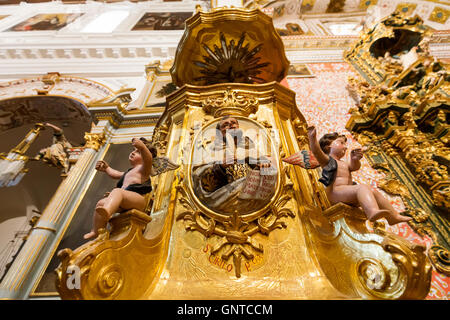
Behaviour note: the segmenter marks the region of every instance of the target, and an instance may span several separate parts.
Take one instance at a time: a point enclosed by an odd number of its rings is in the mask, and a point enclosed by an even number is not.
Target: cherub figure
[[[344,156],[347,150],[346,141],[346,137],[337,133],[326,134],[318,141],[316,135],[316,128],[312,126],[308,128],[308,135],[312,152],[322,168],[322,177],[318,180],[326,186],[326,193],[330,202],[334,204],[341,202],[352,205],[360,205],[363,209],[367,217],[371,221],[375,221],[381,218],[385,217],[390,225],[411,220],[411,218],[399,214],[382,194],[366,185],[353,184],[351,172],[359,169],[361,165],[360,160],[363,154],[361,149],[355,149],[351,151],[351,159],[349,163],[341,160]]]
[[[143,211],[146,205],[145,195],[151,192],[152,188],[150,176],[154,176],[162,173],[166,171],[178,168],[178,165],[172,163],[167,158],[157,157],[157,149],[148,141],[144,138],[133,138],[132,143],[133,149],[128,158],[132,168],[125,172],[118,171],[112,168],[104,161],[98,161],[96,165],[96,170],[104,172],[114,179],[120,179],[116,187],[104,198],[98,201],[94,212],[93,221],[93,227],[91,231],[83,236],[86,240],[97,236],[100,228],[105,228],[108,221],[114,213],[125,210],[135,209]]]
[[[62,129],[54,125],[49,123],[45,123],[44,125],[53,129],[53,138],[52,145],[46,148],[41,149],[37,155],[32,159],[37,160],[42,160],[47,163],[58,168],[63,168],[63,174],[66,175],[69,170],[69,161],[67,151],[67,149],[73,147],[66,138]]]

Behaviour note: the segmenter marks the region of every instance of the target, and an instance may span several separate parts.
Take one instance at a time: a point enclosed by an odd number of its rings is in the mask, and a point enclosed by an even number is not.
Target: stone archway
[[[92,118],[86,106],[79,101],[69,98],[57,96],[30,96],[0,100],[0,152],[7,153],[18,144],[35,124],[39,122],[49,122],[63,129],[66,137],[73,146],[81,146],[84,142],[84,133],[90,131],[92,123]],[[60,170],[40,162],[28,162],[26,166],[30,170],[16,187],[0,188],[0,201],[2,205],[0,209],[0,222],[16,217],[26,215],[26,206],[33,205],[42,211],[56,190],[61,181]],[[53,129],[44,129],[28,150],[25,155],[32,157],[36,155],[40,149],[47,147],[52,143]]]
[[[53,72],[42,76],[28,79],[21,79],[4,83],[0,83],[0,98],[1,100],[13,98],[34,96],[41,95],[56,95],[74,99],[86,104],[101,100],[115,93],[114,91],[108,87],[100,83],[87,79],[70,76],[61,76],[58,72]]]
[[[7,153],[18,144],[35,124],[39,122],[49,122],[63,129],[66,136],[73,146],[81,146],[84,142],[84,133],[91,131],[92,117],[86,105],[79,100],[70,97],[50,95],[34,95],[30,96],[13,97],[8,99],[0,100],[0,152]],[[0,188],[0,224],[4,222],[22,217],[27,219],[27,208],[32,206],[42,213],[62,181],[60,169],[48,165],[40,161],[30,161],[25,165],[29,171],[17,186]],[[31,157],[35,156],[39,150],[48,146],[52,143],[53,130],[49,128],[42,131],[25,154]],[[6,245],[12,239],[0,244],[0,249]]]

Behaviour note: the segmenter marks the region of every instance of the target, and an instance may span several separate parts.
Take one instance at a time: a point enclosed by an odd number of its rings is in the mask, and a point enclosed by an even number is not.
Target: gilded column
[[[26,243],[19,253],[1,284],[0,285],[0,299],[26,299],[35,282],[37,276],[45,267],[44,262],[46,257],[52,252],[57,243],[60,233],[64,230],[67,223],[69,223],[68,219],[79,196],[85,184],[84,181],[89,178],[88,174],[95,162],[99,150],[106,141],[104,133],[86,133],[85,138],[86,142],[84,151],[65,179],[60,185],[45,209],[41,217],[36,225],[33,229]]]

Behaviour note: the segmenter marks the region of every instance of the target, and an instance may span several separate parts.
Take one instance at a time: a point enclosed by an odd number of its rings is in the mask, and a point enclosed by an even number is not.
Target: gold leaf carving
[[[365,224],[366,219],[361,210],[344,204],[339,203],[322,212],[311,208],[307,208],[307,216],[310,222],[308,229],[312,237],[312,244],[317,252],[318,260],[326,273],[331,272],[329,278],[340,291],[349,294],[354,294],[369,299],[423,299],[428,293],[431,281],[431,266],[425,254],[425,247],[411,243],[404,239],[388,232],[379,227],[375,228],[375,234],[368,231]],[[333,276],[337,274],[347,277],[349,269],[351,276],[342,281]],[[351,281],[352,286],[344,286],[344,281]],[[330,259],[332,260],[335,268],[329,268]]]
[[[223,97],[214,98],[210,97],[202,102],[202,107],[205,113],[213,115],[215,118],[220,117],[226,115],[235,115],[248,116],[254,113],[258,110],[259,103],[257,99],[253,97],[246,95],[241,94],[236,91],[232,90],[229,87],[224,93]]]
[[[254,240],[252,236],[259,232],[266,235],[275,229],[287,228],[287,223],[280,220],[283,217],[296,217],[287,203],[292,199],[291,193],[293,185],[291,181],[286,182],[287,172],[287,166],[282,169],[282,183],[284,186],[280,197],[274,201],[274,204],[261,216],[257,220],[256,224],[252,221],[247,222],[242,219],[238,211],[236,211],[224,221],[220,222],[208,217],[199,210],[196,205],[190,198],[185,188],[181,185],[177,186],[180,196],[178,201],[185,210],[182,211],[177,215],[176,220],[184,220],[186,231],[198,231],[208,238],[215,234],[222,238],[213,246],[211,253],[216,254],[222,252],[221,258],[226,262],[232,255],[236,278],[241,277],[241,273],[242,259],[251,260],[256,256],[253,252],[264,252],[263,246]]]
[[[392,195],[396,195],[409,199],[411,199],[411,195],[407,187],[396,179],[383,179],[378,182],[378,187],[390,194]]]

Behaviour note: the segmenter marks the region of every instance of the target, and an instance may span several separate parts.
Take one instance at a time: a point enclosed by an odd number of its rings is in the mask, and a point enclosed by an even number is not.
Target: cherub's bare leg
[[[85,239],[87,239],[98,235],[98,229],[106,227],[108,221],[113,214],[121,209],[127,210],[132,209],[143,210],[145,207],[145,197],[137,193],[118,188],[114,188],[107,197],[103,199],[98,202],[95,211],[93,224],[94,226],[92,231],[84,236]]]
[[[99,206],[96,210],[102,215],[109,219],[113,213],[120,211],[118,209],[123,209],[127,210],[130,209],[134,209],[143,210],[145,206],[145,197],[135,192],[130,191],[118,188],[114,188],[105,200],[102,206]]]
[[[84,239],[87,239],[95,237],[98,235],[98,230],[101,228],[105,228],[107,224],[108,219],[98,213],[97,210],[98,208],[102,208],[105,202],[106,198],[102,199],[97,203],[96,208],[94,212],[93,219],[93,225],[92,230],[88,233],[84,235]]]
[[[390,214],[390,211],[385,209],[380,209],[377,202],[375,197],[371,189],[366,185],[340,185],[334,187],[332,192],[329,195],[330,200],[332,203],[343,202],[348,204],[357,205],[361,205],[367,217],[370,221],[374,221],[384,217]]]
[[[390,211],[390,214],[385,217],[390,225],[394,225],[398,223],[410,221],[412,219],[411,217],[403,216],[396,211],[390,203],[389,200],[384,197],[381,193],[374,189],[373,193],[380,208],[385,209]]]

